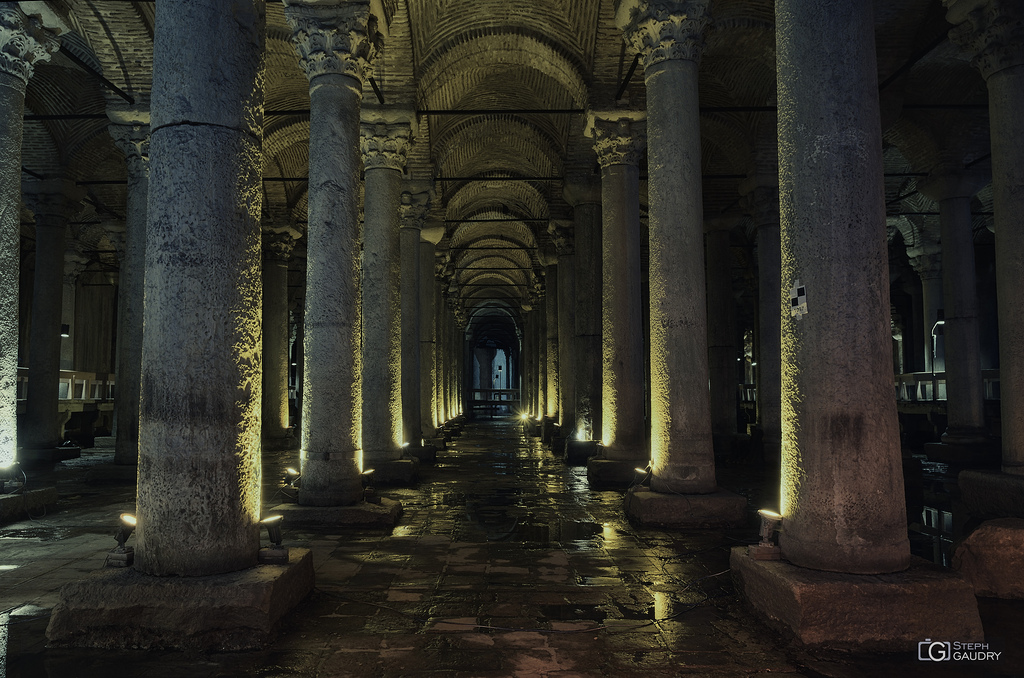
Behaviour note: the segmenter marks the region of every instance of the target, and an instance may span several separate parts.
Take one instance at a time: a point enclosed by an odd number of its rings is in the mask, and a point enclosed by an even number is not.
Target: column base
[[[309,549],[290,548],[288,565],[261,565],[237,572],[203,577],[159,577],[143,574],[132,568],[109,568],[92,573],[87,579],[67,584],[61,589],[60,601],[54,609],[46,633],[52,647],[89,647],[115,649],[182,649],[208,651],[234,651],[260,649],[268,643],[280,618],[309,594],[315,585],[312,554]]]
[[[22,491],[15,494],[0,494],[0,525],[26,518],[26,514],[41,513],[45,510],[56,506],[58,499],[57,489],[53,487],[42,488]]]
[[[434,447],[435,450],[441,450],[446,449],[446,442],[444,437],[432,437],[428,438],[424,438],[424,445],[428,445]]]
[[[967,537],[957,548],[952,559],[952,565],[972,586],[976,596],[1010,599],[1024,599],[1024,582],[1019,574],[1024,570],[1024,520],[1017,518],[1002,518],[985,522]]]
[[[985,468],[998,469],[1001,461],[1001,446],[997,441],[987,440],[965,440],[949,439],[939,443],[925,443],[923,452],[928,456],[929,460],[948,464],[963,468]]]
[[[17,459],[21,465],[27,468],[34,468],[51,467],[57,463],[67,460],[81,458],[81,448],[76,445],[59,446],[38,448],[30,448],[26,447],[18,448]]]
[[[1024,476],[1003,473],[998,471],[982,470],[964,470],[958,476],[958,484],[963,504],[972,515],[979,518],[996,518],[1009,517],[1024,518]]]
[[[437,448],[429,444],[425,444],[421,446],[409,446],[404,449],[404,454],[408,456],[416,459],[421,463],[432,464],[436,462],[436,458]]]
[[[561,435],[551,437],[549,447],[553,454],[564,455],[567,438]]]
[[[550,443],[552,439],[558,433],[559,427],[555,421],[545,418],[540,424],[541,429],[540,434],[543,443]]]
[[[647,463],[639,460],[616,460],[593,458],[587,462],[587,472],[588,482],[593,486],[627,486],[641,481],[645,475],[636,471],[637,467],[645,467]]]
[[[812,570],[795,566],[786,561],[755,560],[742,545],[731,549],[730,566],[736,586],[758,616],[772,628],[794,637],[806,646],[861,651],[917,652],[918,644],[926,639],[941,641],[982,642],[984,634],[973,591],[969,583],[956,573],[914,557],[909,569],[898,573],[879,575],[858,575]]]
[[[286,530],[291,525],[313,525],[334,526],[347,525],[391,527],[396,524],[402,512],[402,504],[398,501],[382,497],[379,504],[372,504],[362,500],[350,506],[333,506],[325,507],[303,506],[291,503],[276,505],[267,514],[279,514],[283,516],[283,525]]]
[[[365,470],[373,469],[373,484],[386,484],[407,485],[412,484],[415,480],[420,461],[415,458],[401,458],[393,460],[381,461],[364,460],[363,466]]]
[[[626,515],[642,525],[679,528],[741,527],[747,524],[747,498],[721,488],[710,494],[668,494],[656,492],[646,487],[638,486],[628,489],[624,501]]]
[[[566,440],[564,456],[564,461],[571,466],[584,466],[588,464],[588,460],[597,455],[599,451],[599,442],[592,440],[579,440],[570,438]]]

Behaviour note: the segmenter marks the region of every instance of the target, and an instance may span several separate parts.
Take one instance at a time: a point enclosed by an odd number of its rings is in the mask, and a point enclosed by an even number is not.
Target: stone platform
[[[984,635],[975,597],[970,584],[957,573],[914,556],[910,568],[900,573],[877,575],[857,575],[813,570],[795,566],[786,561],[756,560],[747,555],[747,547],[734,547],[731,551],[730,566],[737,588],[759,617],[770,626],[808,646],[861,651],[916,652],[917,644],[927,639],[942,641],[982,642]]]
[[[979,518],[996,518],[1009,517],[1024,518],[1024,476],[1017,476],[996,471],[966,470],[959,474],[957,481],[963,503],[971,514]]]
[[[996,469],[1000,466],[1001,456],[1001,449],[999,443],[994,440],[970,444],[950,442],[928,443],[924,444],[924,452],[930,460],[948,464],[961,468],[989,468]]]
[[[627,516],[643,525],[677,528],[742,527],[747,523],[747,498],[721,488],[710,494],[671,494],[656,492],[647,487],[638,486],[629,488],[624,499],[624,507]]]
[[[364,462],[364,466],[373,469],[373,480],[375,484],[409,485],[414,482],[420,462],[415,458],[403,458],[389,461]]]
[[[143,574],[131,568],[99,570],[83,580],[67,584],[61,589],[60,601],[54,609],[46,633],[51,646],[121,649],[147,649],[170,648],[198,651],[233,651],[259,649],[269,643],[278,621],[312,591],[314,584],[313,555],[308,549],[292,548],[288,565],[261,565],[237,572],[203,577],[157,577]]]
[[[593,458],[586,463],[588,481],[593,485],[608,487],[625,486],[640,482],[646,474],[637,473],[636,467],[642,468],[647,466],[647,460],[616,460]]]
[[[567,464],[571,466],[583,466],[587,465],[589,459],[595,456],[599,451],[599,442],[591,440],[576,440],[571,438],[566,440],[565,446],[564,459]]]
[[[389,527],[395,525],[402,512],[402,504],[398,501],[381,497],[381,504],[373,504],[362,501],[349,506],[305,506],[294,503],[279,504],[268,510],[267,515],[280,514],[284,516],[283,529],[287,531],[289,525],[319,525],[323,526],[348,525]]]
[[[436,463],[437,448],[430,443],[419,446],[410,446],[405,448],[405,454],[416,459],[421,463],[430,464]]]
[[[55,486],[36,489],[23,491],[13,494],[0,494],[0,524],[25,519],[27,511],[30,514],[42,513],[44,509],[52,508],[57,504],[58,494]]]
[[[952,567],[970,582],[977,596],[1010,599],[1024,599],[1024,581],[1021,574],[1024,570],[1024,518],[1003,518],[985,522],[967,537],[957,548],[952,559]]]

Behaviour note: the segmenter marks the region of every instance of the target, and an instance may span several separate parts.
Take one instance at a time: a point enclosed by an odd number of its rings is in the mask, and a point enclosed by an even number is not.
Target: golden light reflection
[[[668,618],[671,614],[672,608],[670,595],[666,592],[654,591],[652,593],[654,600],[654,612],[656,620],[663,620]]]

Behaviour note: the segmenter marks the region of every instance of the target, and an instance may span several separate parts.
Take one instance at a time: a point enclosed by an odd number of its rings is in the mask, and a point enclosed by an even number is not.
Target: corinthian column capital
[[[360,131],[360,149],[362,154],[365,170],[382,168],[400,171],[404,170],[407,154],[411,145],[411,127],[406,123],[362,123]]]
[[[34,65],[38,62],[49,60],[51,54],[59,49],[60,45],[56,34],[44,28],[39,19],[27,15],[13,2],[0,3],[0,71],[16,77],[26,84],[34,71]]]
[[[1024,64],[1024,5],[1017,0],[988,0],[982,3],[975,0],[943,0],[948,7],[947,20],[957,25],[949,32],[950,40],[956,44],[971,58],[971,62],[986,80],[993,74],[1010,67]]]
[[[704,49],[704,34],[711,22],[707,9],[710,0],[620,0],[617,6],[616,23],[623,32],[623,38],[634,50],[642,55],[645,69],[667,60],[685,60],[699,62]]]
[[[407,182],[401,197],[400,211],[402,228],[410,228],[422,230],[429,214],[431,197],[429,187],[419,185],[415,182]]]
[[[317,5],[289,0],[284,0],[286,20],[293,32],[292,40],[300,59],[300,65],[310,82],[319,75],[334,74],[349,76],[361,83],[369,77],[372,63],[380,49],[381,36],[377,29],[377,19],[371,11],[369,2],[356,1],[333,5]]]
[[[638,119],[634,115],[618,117],[613,113],[606,116],[601,114],[592,114],[587,129],[588,136],[593,136],[595,151],[600,165],[603,169],[613,165],[638,166],[643,152],[646,146],[646,124],[644,120]]]

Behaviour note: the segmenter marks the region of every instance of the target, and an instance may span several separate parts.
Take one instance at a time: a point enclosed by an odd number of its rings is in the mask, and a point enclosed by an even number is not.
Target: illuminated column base
[[[687,529],[734,527],[741,527],[747,524],[747,498],[718,487],[714,492],[702,494],[676,494],[657,492],[642,486],[633,486],[627,492],[625,498],[625,512],[630,519],[642,525]],[[644,476],[640,472],[634,471],[639,479]]]

